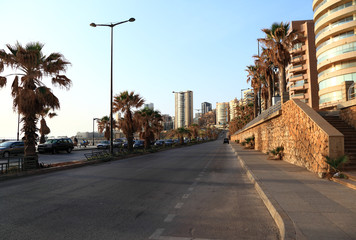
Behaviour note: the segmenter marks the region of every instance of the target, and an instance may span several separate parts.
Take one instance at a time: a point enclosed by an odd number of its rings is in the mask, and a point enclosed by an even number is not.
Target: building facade
[[[229,120],[229,102],[224,102],[220,103],[216,103],[216,123],[217,125],[221,125],[228,124]]]
[[[181,92],[175,92],[175,120],[174,127],[177,128],[183,127],[187,127],[193,123],[193,92],[188,90],[189,91]]]
[[[291,62],[286,69],[287,90],[289,93],[290,99],[298,99],[304,102],[317,111],[319,107],[318,88],[317,78],[316,53],[315,45],[314,22],[313,20],[306,20],[304,21],[292,21],[290,25],[290,31],[298,31],[298,36],[294,40],[292,49],[290,50],[291,56]]]
[[[356,0],[314,0],[313,5],[315,28],[315,37],[318,78],[319,94],[319,109],[325,109],[335,107],[339,102],[347,101],[347,92],[348,88],[356,79],[356,37],[355,33],[356,25]]]
[[[212,111],[212,104],[207,102],[203,102],[201,105],[201,113],[204,114],[210,111]]]
[[[237,117],[237,107],[239,106],[239,102],[236,97],[235,99],[230,101],[229,104],[229,108],[230,120],[231,120]]]
[[[143,104],[143,109],[146,108],[153,110],[154,110],[154,104],[153,103],[149,103],[147,104]]]
[[[253,89],[249,89],[244,91],[243,90],[243,95],[242,104],[245,105],[253,104],[254,102],[254,94]]]

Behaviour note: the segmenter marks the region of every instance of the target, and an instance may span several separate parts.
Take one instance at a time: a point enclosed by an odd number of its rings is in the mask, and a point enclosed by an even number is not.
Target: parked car
[[[133,148],[144,148],[144,141],[142,140],[136,140],[133,145]]]
[[[225,143],[229,144],[229,139],[228,138],[224,138],[223,143],[224,145]]]
[[[74,145],[71,139],[69,138],[59,138],[55,139],[50,139],[45,142],[46,143],[40,144],[39,144],[37,148],[39,153],[49,152],[54,153],[61,151],[66,151],[69,153],[73,150],[74,146]]]
[[[153,144],[156,146],[163,146],[165,143],[165,141],[163,140],[158,140]]]
[[[168,139],[165,141],[165,145],[168,146],[172,146],[175,142],[171,139]]]
[[[7,142],[2,142],[0,145],[0,156],[5,157],[9,157],[12,155],[24,154],[24,142],[20,141],[5,141]]]
[[[97,145],[97,148],[100,149],[109,149],[110,147],[110,141],[106,140],[102,140],[104,141],[100,141]]]

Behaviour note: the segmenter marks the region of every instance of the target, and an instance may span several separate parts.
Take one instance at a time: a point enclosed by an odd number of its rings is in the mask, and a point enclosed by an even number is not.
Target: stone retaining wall
[[[315,111],[304,103],[298,100],[290,100],[282,105],[282,110],[261,121],[239,133],[231,136],[231,140],[239,140],[241,143],[245,138],[255,136],[255,149],[267,153],[271,150],[279,146],[284,146],[284,160],[293,164],[307,168],[309,170],[322,176],[327,170],[327,165],[324,160],[324,155],[332,157],[337,157],[344,154],[344,138],[342,134],[332,126]]]
[[[346,122],[349,125],[355,128],[356,128],[356,99],[342,103],[338,105],[338,109],[340,110],[340,118]]]

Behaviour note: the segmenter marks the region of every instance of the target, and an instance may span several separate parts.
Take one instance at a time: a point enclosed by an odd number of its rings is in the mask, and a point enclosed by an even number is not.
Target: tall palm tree
[[[120,120],[119,124],[119,128],[121,128],[127,139],[128,143],[128,150],[131,151],[133,150],[133,144],[134,134],[137,130],[138,125],[133,116],[134,116],[133,110],[140,107],[144,104],[144,100],[143,99],[139,94],[135,94],[133,91],[129,93],[128,91],[124,91],[114,97],[113,107],[113,111],[116,112],[120,111],[124,114],[124,118]]]
[[[294,30],[289,32],[289,24],[281,22],[280,24],[276,23],[273,23],[270,29],[261,29],[266,35],[265,39],[261,39],[261,42],[265,44],[266,47],[272,50],[270,56],[274,64],[278,66],[280,74],[280,94],[282,98],[282,102],[288,99],[286,91],[286,68],[289,63],[291,59],[289,50],[292,46],[292,42],[298,33]]]
[[[249,65],[248,67],[247,65],[246,71],[248,72],[247,79],[247,83],[251,82],[251,87],[253,88],[254,94],[254,117],[257,117],[258,109],[258,100],[257,96],[259,91],[261,88],[261,83],[257,67],[254,65]]]
[[[65,73],[67,66],[71,63],[64,59],[63,55],[59,53],[52,53],[48,56],[43,55],[42,50],[44,45],[38,42],[34,42],[23,46],[18,42],[13,46],[7,44],[8,53],[4,50],[0,50],[0,72],[3,71],[5,66],[10,67],[18,72],[11,74],[15,76],[11,86],[12,90],[11,94],[13,98],[13,106],[22,116],[23,127],[21,132],[24,132],[25,154],[24,168],[32,168],[38,166],[38,160],[36,150],[36,146],[38,137],[37,133],[38,129],[36,126],[40,115],[45,108],[49,108],[53,110],[60,108],[60,104],[58,99],[46,85],[42,81],[44,77],[51,77],[52,84],[69,89],[72,82],[66,76],[60,74]],[[0,88],[4,87],[7,82],[7,75],[0,77]]]
[[[198,124],[193,124],[189,126],[188,129],[190,130],[191,134],[194,139],[198,139],[196,138],[198,137],[200,128]]]
[[[175,129],[171,130],[170,135],[172,137],[174,136],[178,138],[181,145],[184,144],[184,136],[189,136],[191,134],[189,130],[188,129],[184,127],[182,127]]]
[[[107,116],[102,117],[101,119],[97,120],[98,131],[101,133],[105,132],[104,133],[104,137],[108,140],[110,139],[110,118]],[[115,126],[114,120],[113,123]]]
[[[45,141],[45,135],[48,135],[50,133],[50,129],[47,124],[45,119],[48,115],[49,118],[54,118],[52,117],[57,116],[57,114],[53,112],[50,112],[51,109],[49,108],[45,108],[40,115],[41,119],[40,122],[40,127],[39,131],[41,136],[40,137],[40,143],[44,143]]]
[[[266,95],[267,97],[265,103],[267,103],[267,107],[268,107],[272,106],[272,102],[274,83],[274,67],[273,63],[271,59],[272,51],[270,48],[263,48],[262,46],[262,52],[260,56],[254,56],[256,60],[255,61],[256,65],[259,65],[258,70],[260,73],[260,75],[263,75],[265,79],[265,85],[266,89],[261,90],[263,91],[267,91]]]
[[[145,140],[145,149],[147,149],[150,147],[151,143],[154,139],[154,136],[156,131],[155,126],[156,128],[155,123],[158,123],[162,121],[162,117],[160,113],[149,108],[145,108],[135,113],[135,117],[137,118],[139,125],[139,132],[141,133],[141,137]]]

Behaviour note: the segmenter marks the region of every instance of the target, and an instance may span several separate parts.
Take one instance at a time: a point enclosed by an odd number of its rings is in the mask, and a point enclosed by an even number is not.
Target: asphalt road
[[[59,152],[54,154],[50,153],[38,153],[39,161],[41,163],[49,164],[65,162],[69,162],[73,161],[84,160],[86,159],[84,155],[86,153],[92,152],[92,149],[86,149],[88,150],[74,150],[70,153],[68,153],[65,151],[61,151]],[[93,149],[93,150],[97,150],[95,149]]]
[[[229,146],[221,141],[217,141],[194,146],[170,150],[127,159],[51,173],[0,182],[0,233],[1,239],[121,239],[125,240],[138,239],[184,240],[193,239],[279,239],[278,230],[272,218],[244,173]]]

